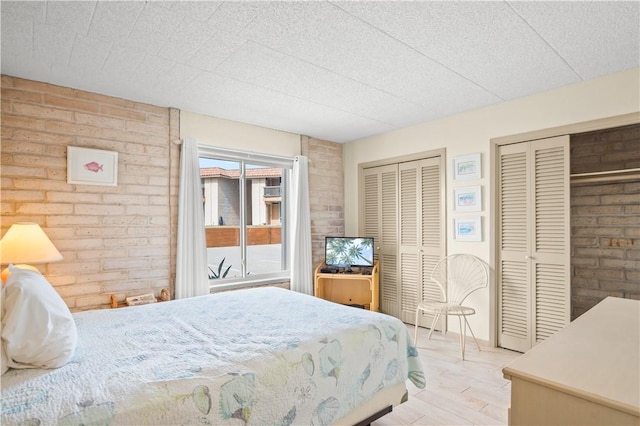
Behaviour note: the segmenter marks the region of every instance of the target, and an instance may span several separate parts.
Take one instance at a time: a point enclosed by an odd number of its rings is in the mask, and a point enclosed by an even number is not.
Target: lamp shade
[[[0,241],[0,264],[20,263],[31,264],[39,264],[59,261],[64,258],[38,224],[26,222],[13,224]]]

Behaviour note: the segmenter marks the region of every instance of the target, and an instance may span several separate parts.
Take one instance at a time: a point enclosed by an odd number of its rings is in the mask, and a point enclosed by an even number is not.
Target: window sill
[[[289,272],[282,274],[274,274],[267,276],[257,277],[252,279],[250,278],[239,279],[209,280],[210,284],[210,293],[213,293],[221,291],[255,287],[280,283],[290,283],[290,276]]]

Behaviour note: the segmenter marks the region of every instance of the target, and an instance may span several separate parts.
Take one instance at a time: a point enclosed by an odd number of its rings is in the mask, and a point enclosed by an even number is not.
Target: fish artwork
[[[99,164],[98,162],[94,161],[87,163],[84,166],[85,169],[92,172],[97,173],[101,171],[103,171],[103,164]]]

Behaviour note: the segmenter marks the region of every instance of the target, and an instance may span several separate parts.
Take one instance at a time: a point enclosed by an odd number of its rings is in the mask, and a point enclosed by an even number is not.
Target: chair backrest
[[[454,254],[446,257],[439,261],[434,268],[431,275],[431,280],[437,283],[441,290],[445,301],[451,303],[462,304],[465,299],[472,293],[477,290],[484,288],[488,285],[488,272],[485,263],[475,256],[467,254]]]

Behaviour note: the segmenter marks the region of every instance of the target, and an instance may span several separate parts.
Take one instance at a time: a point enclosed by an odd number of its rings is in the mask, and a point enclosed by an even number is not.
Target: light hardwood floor
[[[488,347],[485,342],[479,341],[483,351],[479,352],[470,335],[467,341],[464,362],[460,357],[458,334],[449,332],[444,336],[439,332],[434,332],[431,339],[427,339],[428,329],[419,328],[417,345],[426,376],[426,389],[419,389],[408,381],[409,401],[395,408],[392,412],[372,423],[372,426],[431,425],[507,425],[507,411],[510,401],[510,381],[503,378],[501,369],[522,354],[502,349]],[[407,326],[412,337],[414,330],[413,326]]]

